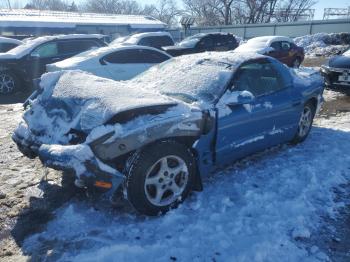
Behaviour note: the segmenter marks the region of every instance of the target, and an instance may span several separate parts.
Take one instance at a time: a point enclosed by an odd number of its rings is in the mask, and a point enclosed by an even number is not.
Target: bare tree
[[[175,26],[178,22],[179,15],[180,17],[183,11],[179,10],[174,0],[158,0],[158,3],[155,5],[146,5],[144,8],[142,12],[144,15],[148,15],[152,16],[165,23],[169,26]]]
[[[86,11],[100,13],[124,14],[139,14],[143,11],[141,7],[136,1],[132,0],[87,0],[82,6],[82,8]]]
[[[276,20],[280,22],[285,22],[296,21],[301,17],[308,14],[305,12],[316,4],[316,1],[312,0],[283,0],[279,2],[279,4],[278,9],[275,16]]]
[[[48,10],[65,11],[68,9],[68,5],[64,2],[61,0],[32,0],[24,7],[27,8],[31,8],[41,10]]]
[[[195,17],[198,25],[218,25],[222,24],[226,25],[236,23],[265,23],[273,21],[296,21],[303,15],[306,10],[310,8],[315,4],[315,0],[183,0],[186,12]]]

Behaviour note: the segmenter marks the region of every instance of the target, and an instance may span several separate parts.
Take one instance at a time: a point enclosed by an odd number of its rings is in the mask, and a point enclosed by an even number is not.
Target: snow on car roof
[[[257,37],[250,39],[245,43],[241,45],[235,49],[235,52],[256,52],[262,54],[269,50],[271,43],[278,41],[286,41],[292,43],[293,41],[291,38],[283,36],[260,36],[262,37]]]
[[[0,9],[0,27],[30,27],[63,28],[73,28],[79,25],[106,25],[111,26],[126,25],[132,28],[154,28],[161,29],[165,28],[166,24],[150,16],[134,15],[121,15],[109,14],[87,13],[52,11],[43,10],[21,9],[14,9],[10,10],[6,9]]]
[[[10,43],[19,45],[23,43],[22,41],[16,39],[4,37],[0,36],[0,43]]]
[[[126,39],[124,43],[133,44],[138,44],[138,43],[142,38],[147,37],[152,37],[157,36],[155,37],[167,36],[173,39],[170,33],[166,32],[144,32],[146,33],[141,33],[132,35]]]
[[[16,48],[12,49],[5,54],[1,54],[0,58],[20,58],[28,54],[35,48],[39,45],[46,42],[57,39],[61,40],[74,39],[95,38],[96,38],[100,39],[104,37],[104,35],[98,34],[72,34],[68,35],[63,35],[45,36],[39,37],[25,41],[22,45],[16,47]]]
[[[162,51],[152,47],[144,46],[133,45],[129,45],[117,44],[119,45],[115,45],[103,47],[86,51],[79,54],[70,58],[55,63],[53,64],[61,68],[67,67],[71,67],[75,66],[84,61],[87,61],[91,59],[99,59],[104,56],[113,52],[118,51],[129,49],[142,49],[151,50],[162,53],[163,54],[169,57],[170,57],[168,54]]]

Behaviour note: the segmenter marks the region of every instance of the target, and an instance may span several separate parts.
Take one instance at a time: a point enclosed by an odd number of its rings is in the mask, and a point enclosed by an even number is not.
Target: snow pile
[[[294,42],[299,46],[303,47],[306,55],[311,56],[331,56],[337,54],[338,52],[342,52],[347,49],[350,44],[350,33],[318,33],[316,34],[303,36],[294,38]]]
[[[42,257],[47,258],[47,253],[55,261],[212,261],[281,261],[281,257],[285,261],[328,261],[327,255],[318,247],[313,238],[319,238],[318,231],[324,226],[322,217],[337,217],[337,208],[343,206],[343,202],[336,202],[337,193],[345,192],[345,188],[341,186],[349,181],[350,158],[348,151],[350,144],[350,119],[348,114],[335,119],[323,119],[321,125],[313,129],[309,137],[304,143],[297,146],[288,146],[278,147],[239,162],[227,169],[204,178],[204,192],[195,193],[178,208],[163,216],[152,218],[144,218],[124,210],[105,210],[98,203],[95,207],[86,202],[71,202],[57,211],[55,219],[49,223],[45,231],[25,240],[23,250],[26,254],[42,252]]]

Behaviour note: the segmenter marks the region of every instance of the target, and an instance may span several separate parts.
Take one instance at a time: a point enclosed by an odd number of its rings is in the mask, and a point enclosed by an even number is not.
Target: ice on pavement
[[[71,202],[57,211],[55,219],[49,223],[45,231],[26,239],[23,246],[23,251],[28,253],[38,250],[50,249],[53,258],[63,261],[167,261],[173,259],[180,261],[275,261],[327,261],[327,255],[312,242],[312,236],[317,235],[323,221],[321,217],[336,217],[337,208],[344,204],[336,202],[335,190],[343,192],[341,185],[347,183],[350,178],[350,157],[348,153],[350,146],[350,117],[348,113],[327,119],[319,119],[310,136],[304,143],[296,146],[285,146],[274,148],[241,161],[226,169],[204,178],[204,192],[194,193],[178,208],[163,216],[152,218],[146,218],[127,212],[111,212],[102,208],[98,211],[85,201]]]

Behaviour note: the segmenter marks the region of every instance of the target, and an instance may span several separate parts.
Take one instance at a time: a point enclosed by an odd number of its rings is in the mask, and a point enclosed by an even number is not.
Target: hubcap
[[[155,206],[166,206],[171,204],[177,200],[181,195],[184,191],[188,182],[189,173],[185,161],[177,156],[169,155],[158,160],[148,171],[146,175],[145,183],[144,188],[147,199]]]
[[[312,113],[311,109],[307,106],[306,106],[303,111],[299,122],[299,135],[300,137],[304,137],[309,131],[311,127],[312,121]]]
[[[7,74],[4,73],[0,74],[0,92],[1,94],[5,94],[12,93],[14,90],[15,86],[15,82],[12,76],[11,76]]]

